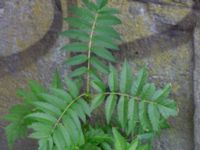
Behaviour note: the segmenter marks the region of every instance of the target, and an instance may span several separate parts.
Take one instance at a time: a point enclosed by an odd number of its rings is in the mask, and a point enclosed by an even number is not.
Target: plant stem
[[[132,98],[135,100],[145,102],[145,103],[158,104],[158,103],[152,101],[146,100],[141,100],[141,98],[136,96],[133,96],[129,94],[117,92],[107,92],[102,94],[107,95],[112,95],[113,94],[114,95],[123,96],[127,97]]]
[[[89,95],[90,92],[90,84],[91,80],[90,82],[90,76],[91,62],[91,55],[92,41],[94,33],[95,28],[96,26],[96,22],[98,17],[98,13],[96,13],[92,27],[92,29],[90,35],[88,46],[88,59],[87,70],[88,68],[87,72],[88,70],[87,75],[87,86],[86,90]]]
[[[57,120],[55,124],[54,125],[53,129],[52,129],[51,133],[53,133],[56,128],[63,117],[70,107],[78,100],[82,97],[86,95],[85,93],[84,93],[80,95],[76,98],[68,105],[67,106],[63,112]]]

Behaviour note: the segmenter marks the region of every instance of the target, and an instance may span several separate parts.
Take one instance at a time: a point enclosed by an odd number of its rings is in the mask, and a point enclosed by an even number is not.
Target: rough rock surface
[[[196,70],[194,74],[195,83],[193,92],[193,50],[199,53],[200,45],[199,28],[196,27],[199,9],[197,0],[110,0],[111,5],[117,7],[121,10],[121,17],[123,25],[117,28],[123,36],[123,41],[120,46],[122,51],[116,55],[122,63],[125,56],[132,65],[132,71],[135,72],[145,64],[149,67],[151,80],[155,82],[158,87],[162,87],[166,82],[171,82],[173,86],[173,91],[172,96],[177,102],[180,110],[178,117],[170,120],[174,128],[164,131],[160,139],[155,142],[155,150],[194,150],[193,119],[194,108],[193,105],[193,94],[195,99],[199,99],[198,88],[198,77],[200,73],[199,69],[196,65]],[[0,3],[0,114],[2,115],[6,113],[9,107],[19,101],[15,96],[15,90],[20,87],[24,87],[29,79],[34,79],[39,80],[45,84],[49,82],[52,72],[56,67],[61,68],[65,55],[59,51],[60,47],[66,42],[58,37],[57,33],[67,26],[62,26],[62,16],[65,16],[67,6],[65,0],[33,0],[29,1],[25,0],[1,0]],[[196,150],[199,150],[200,133],[198,124],[200,120],[198,116],[200,109],[199,102],[195,101],[196,114],[195,121],[196,125],[195,128]],[[36,145],[33,141],[18,141],[15,146],[15,150],[36,150]],[[0,149],[7,150],[5,136],[1,127],[6,123],[0,122]],[[200,55],[196,55],[195,59],[199,60]],[[194,94],[196,88],[197,95]]]
[[[194,121],[195,125],[194,136],[195,134],[195,150],[199,150],[200,148],[200,117],[199,113],[200,115],[200,75],[199,77],[200,71],[200,23],[198,23],[194,33],[194,55],[195,59],[194,66],[194,91],[195,107]]]

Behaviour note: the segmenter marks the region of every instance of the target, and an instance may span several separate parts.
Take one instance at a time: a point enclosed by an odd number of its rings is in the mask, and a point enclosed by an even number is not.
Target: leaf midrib
[[[98,15],[99,17],[98,11],[95,15],[94,21],[92,25],[92,28],[90,34],[88,45],[88,63],[87,70],[88,68],[87,77],[87,85],[85,86],[87,86],[86,90],[89,95],[90,91],[90,76],[91,62],[91,54],[92,44],[92,40],[94,35],[94,31],[96,26]]]
[[[59,117],[54,125],[50,135],[53,134],[53,133],[57,127],[61,120],[65,114],[70,108],[74,103],[82,97],[86,95],[84,92],[83,94],[82,94],[77,97],[68,105],[66,107],[62,113]]]

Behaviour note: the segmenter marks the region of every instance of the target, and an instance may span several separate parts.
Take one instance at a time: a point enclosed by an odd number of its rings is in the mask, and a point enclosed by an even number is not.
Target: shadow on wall
[[[124,43],[120,45],[121,50],[119,55],[117,56],[120,58],[125,58],[123,57],[130,58],[140,58],[145,57],[151,55],[152,50],[159,50],[160,52],[173,49],[193,39],[193,32],[198,20],[200,21],[197,16],[200,16],[200,2],[199,0],[195,0],[195,3],[194,3],[190,13],[179,22],[175,25],[169,26],[166,30],[156,34],[127,43]],[[144,3],[153,3],[161,5],[168,5],[160,2],[156,2],[152,0],[130,0],[128,1],[132,1]]]
[[[54,7],[54,15],[52,23],[49,29],[42,39],[35,43],[31,46],[24,50],[18,53],[5,57],[0,57],[0,78],[6,75],[17,72],[24,69],[26,67],[38,60],[41,56],[45,55],[54,44],[55,43],[57,38],[58,38],[58,31],[59,33],[62,29],[62,24],[63,20],[62,9],[60,0],[52,0],[52,3]],[[49,44],[44,44],[47,43]]]

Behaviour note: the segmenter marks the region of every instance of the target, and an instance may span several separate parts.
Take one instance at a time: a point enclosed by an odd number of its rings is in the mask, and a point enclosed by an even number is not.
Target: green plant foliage
[[[12,149],[13,144],[16,139],[25,137],[26,135],[27,137],[28,127],[33,121],[30,119],[24,117],[26,116],[34,111],[35,107],[31,104],[37,100],[40,101],[39,94],[45,92],[45,89],[39,84],[33,81],[32,80],[29,84],[28,89],[26,90],[21,89],[17,91],[17,95],[23,99],[23,103],[21,104],[16,105],[12,107],[11,108],[9,114],[5,116],[4,117],[5,120],[10,122],[10,123],[5,129],[6,132],[9,149]]]
[[[176,102],[168,98],[169,94],[171,90],[171,84],[166,85],[163,89],[156,90],[155,85],[147,82],[147,69],[145,68],[141,69],[137,75],[135,80],[132,79],[131,68],[125,60],[121,71],[119,80],[116,76],[118,74],[113,69],[113,67],[110,67],[110,73],[108,78],[109,82],[109,86],[111,91],[106,93],[106,95],[109,95],[106,101],[105,110],[107,123],[111,123],[110,122],[115,108],[117,111],[117,118],[120,125],[123,130],[129,135],[135,133],[135,129],[139,126],[141,127],[140,132],[150,132],[148,131],[158,132],[162,128],[162,124],[163,118],[167,118],[171,116],[177,116]],[[92,108],[95,108],[100,105],[103,101],[103,93],[97,92],[97,97],[92,102]],[[118,84],[121,87],[117,87]]]
[[[38,150],[135,150],[152,150],[152,141],[155,136],[159,135],[161,130],[170,127],[166,120],[170,117],[177,116],[177,109],[176,102],[170,98],[171,85],[167,84],[163,89],[157,89],[154,84],[148,82],[148,73],[146,67],[142,68],[134,78],[131,67],[126,59],[119,72],[114,66],[116,59],[113,54],[114,50],[119,50],[116,44],[120,41],[120,37],[114,26],[121,23],[117,16],[118,12],[116,9],[108,7],[108,0],[82,0],[81,6],[70,8],[74,16],[63,19],[70,25],[70,29],[60,34],[74,41],[69,44],[65,45],[62,49],[75,55],[66,60],[66,64],[75,68],[68,76],[62,78],[58,71],[55,72],[51,84],[46,88],[31,80],[27,89],[18,90],[17,95],[23,99],[22,103],[14,106],[10,110],[9,114],[3,118],[11,123],[5,129],[8,141],[9,149],[11,150],[15,141],[20,138],[27,137],[38,140]],[[105,123],[98,124],[95,117],[96,111],[104,106],[104,114],[99,114],[105,118]],[[107,83],[102,79],[102,75],[107,76]]]
[[[87,149],[95,150],[99,149],[106,150],[111,150],[111,145],[110,145],[112,142],[112,136],[108,134],[107,134],[101,129],[94,129],[91,127],[89,127],[89,128],[85,134],[85,140],[86,140],[85,144],[84,144],[79,148],[82,150],[89,150]]]
[[[74,7],[70,9],[75,16],[71,17],[65,18],[65,21],[70,25],[71,29],[64,32],[60,34],[75,40],[74,42],[67,45],[63,47],[63,50],[70,52],[79,53],[74,56],[67,61],[67,64],[71,66],[86,63],[70,73],[71,77],[76,77],[82,75],[86,73],[90,76],[94,77],[95,80],[98,75],[93,73],[96,72],[108,73],[108,68],[106,65],[104,60],[112,62],[115,62],[116,60],[110,50],[119,50],[117,46],[116,46],[120,39],[118,32],[113,28],[113,25],[117,25],[122,22],[114,15],[118,13],[115,9],[104,6],[107,4],[107,0],[97,0],[96,4],[90,1],[82,0],[84,7]]]
[[[113,128],[114,144],[115,150],[151,150],[151,145],[149,144],[142,144],[138,138],[136,138],[132,141],[130,142],[132,143],[127,142],[127,140],[116,130],[118,129]]]

